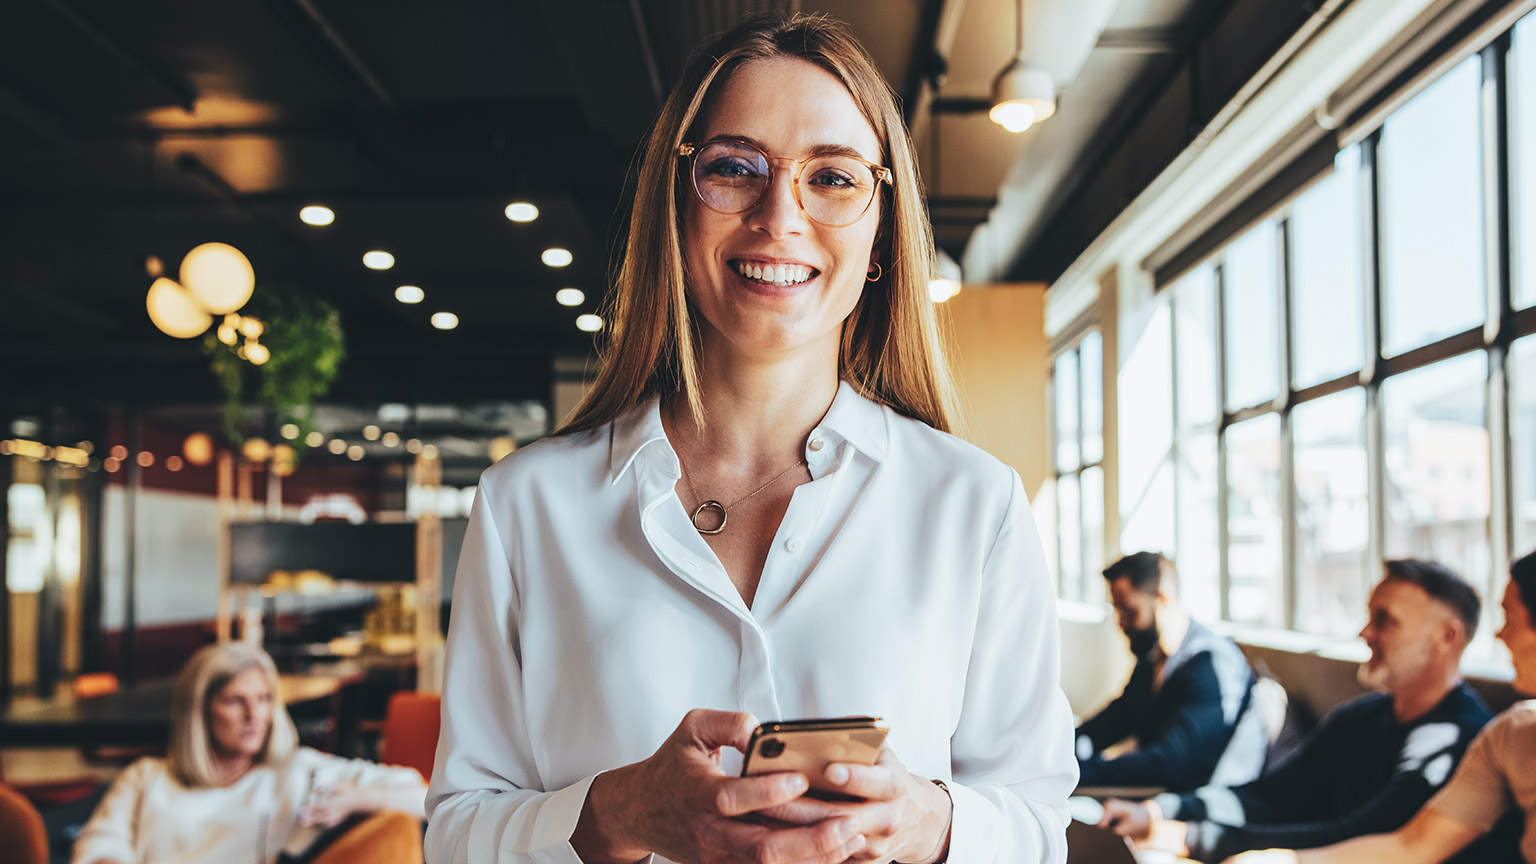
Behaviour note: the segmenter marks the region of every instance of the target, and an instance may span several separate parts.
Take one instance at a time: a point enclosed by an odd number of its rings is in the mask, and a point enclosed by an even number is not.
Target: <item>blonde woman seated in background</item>
[[[1363,837],[1322,848],[1301,851],[1272,849],[1245,853],[1229,859],[1227,864],[1438,864],[1449,859],[1512,813],[1523,812],[1525,819],[1518,853],[1527,864],[1536,864],[1536,759],[1536,699],[1516,703],[1493,719],[1473,741],[1451,780],[1405,825],[1394,832]],[[1536,552],[1513,563],[1502,601],[1505,623],[1496,635],[1511,652],[1514,668],[1514,689],[1526,696],[1536,695]]]
[[[186,864],[193,862],[274,862],[288,845],[312,840],[316,830],[334,826],[352,814],[384,810],[401,812],[399,834],[410,842],[388,844],[407,853],[394,860],[420,862],[419,822],[423,815],[425,785],[416,770],[341,758],[298,745],[294,725],[278,697],[278,674],[271,658],[261,649],[242,642],[207,646],[193,655],[179,675],[174,689],[168,757],[139,759],[115,780],[76,841],[73,863]]]

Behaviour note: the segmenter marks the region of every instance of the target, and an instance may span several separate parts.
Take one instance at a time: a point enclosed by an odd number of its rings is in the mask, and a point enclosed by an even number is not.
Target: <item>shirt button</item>
[[[791,537],[785,541],[785,546],[788,551],[792,553],[799,551],[801,547],[801,540],[795,537]]]
[[[810,440],[807,447],[813,452],[820,451],[824,445],[824,440],[818,436]]]

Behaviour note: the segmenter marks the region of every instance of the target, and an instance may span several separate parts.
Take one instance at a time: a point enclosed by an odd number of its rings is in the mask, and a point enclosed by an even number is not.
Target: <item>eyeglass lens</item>
[[[702,147],[695,156],[693,170],[694,187],[705,205],[718,212],[739,213],[754,207],[770,184],[773,168],[766,156],[750,145],[732,142],[713,142]],[[798,188],[800,202],[808,216],[818,222],[831,226],[847,225],[858,220],[871,204],[877,183],[871,168],[863,161],[843,155],[822,155],[807,161],[800,170]]]

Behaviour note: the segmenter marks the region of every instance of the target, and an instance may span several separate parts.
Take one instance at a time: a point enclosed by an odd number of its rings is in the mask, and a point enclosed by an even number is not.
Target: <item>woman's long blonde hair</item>
[[[823,16],[767,14],[751,17],[703,47],[690,60],[666,102],[641,152],[634,200],[623,257],[604,309],[611,335],[592,389],[557,435],[589,430],[610,422],[647,398],[680,394],[699,424],[705,423],[700,390],[696,311],[689,302],[681,220],[689,185],[679,181],[678,152],[710,92],[745,62],[783,56],[806,60],[829,72],[846,87],[880,141],[882,162],[893,171],[893,189],[882,189],[881,224],[875,244],[882,277],[868,285],[843,327],[838,372],[866,397],[947,432],[956,418],[956,394],[927,285],[935,267],[934,246],[912,146],[891,90],[866,52],[843,25]]]
[[[278,673],[270,656],[260,648],[244,642],[227,642],[207,646],[194,653],[178,675],[172,699],[171,732],[167,762],[172,775],[186,786],[196,788],[218,786],[218,777],[215,768],[213,742],[209,732],[209,712],[212,701],[221,689],[239,674],[254,668],[262,671],[273,696],[272,721],[262,750],[255,759],[257,765],[276,765],[285,762],[297,745],[297,732],[281,698]]]

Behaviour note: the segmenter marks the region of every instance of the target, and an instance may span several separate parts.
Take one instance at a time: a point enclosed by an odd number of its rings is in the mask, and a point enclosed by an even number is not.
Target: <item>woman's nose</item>
[[[795,195],[794,178],[788,171],[776,171],[751,215],[752,225],[773,237],[788,236],[805,232],[807,228],[806,217]]]

